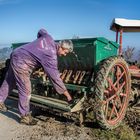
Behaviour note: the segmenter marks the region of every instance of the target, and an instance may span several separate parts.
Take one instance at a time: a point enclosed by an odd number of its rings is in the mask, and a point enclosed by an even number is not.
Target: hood
[[[37,38],[39,38],[48,34],[48,32],[44,29],[40,29],[37,35]]]

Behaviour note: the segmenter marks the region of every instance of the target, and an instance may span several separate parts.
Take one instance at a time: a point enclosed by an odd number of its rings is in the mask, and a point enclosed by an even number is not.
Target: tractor
[[[35,105],[45,109],[50,112],[56,114],[77,120],[78,120],[80,124],[83,124],[89,113],[95,119],[102,128],[107,129],[113,129],[117,127],[121,123],[125,116],[132,95],[131,88],[131,77],[140,78],[140,73],[137,68],[137,73],[135,73],[135,69],[132,70],[130,65],[126,62],[122,56],[122,32],[136,31],[140,30],[140,21],[129,20],[123,19],[113,19],[110,29],[116,32],[116,41],[111,41],[103,37],[91,38],[82,38],[72,39],[74,46],[74,53],[69,54],[65,57],[58,57],[58,67],[60,72],[60,76],[69,92],[72,96],[74,100],[73,104],[68,104],[65,97],[57,93],[53,87],[48,77],[45,73],[42,67],[39,68],[33,71],[31,75],[32,90],[31,103]],[[9,98],[17,100],[18,98],[18,90],[15,88],[12,92]],[[13,43],[11,48],[15,49],[26,43]],[[132,102],[134,103],[134,99]]]

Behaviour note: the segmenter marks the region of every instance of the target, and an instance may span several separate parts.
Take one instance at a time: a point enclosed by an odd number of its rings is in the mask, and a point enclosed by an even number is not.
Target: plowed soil
[[[5,113],[0,113],[0,140],[140,140],[140,137],[138,137],[132,128],[128,126],[125,122],[119,127],[114,130],[110,131],[107,131],[103,130],[95,124],[92,124],[85,126],[80,127],[75,124],[71,121],[67,121],[66,119],[61,119],[56,116],[55,117],[47,115],[47,113],[45,117],[41,115],[40,116],[36,116],[37,121],[38,119],[38,124],[34,126],[28,126],[19,124],[19,117],[17,109],[17,102],[9,100],[5,103],[9,106],[9,111]]]

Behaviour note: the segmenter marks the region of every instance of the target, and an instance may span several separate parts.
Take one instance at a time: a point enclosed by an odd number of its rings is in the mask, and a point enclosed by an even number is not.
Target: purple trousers
[[[30,111],[30,107],[31,89],[30,74],[31,72],[30,63],[29,59],[25,59],[21,56],[16,54],[11,56],[10,65],[4,81],[0,89],[0,102],[4,103],[4,102],[9,94],[12,90],[14,88],[17,86],[19,98],[18,104],[18,108],[20,113],[20,115],[25,115],[29,113]]]

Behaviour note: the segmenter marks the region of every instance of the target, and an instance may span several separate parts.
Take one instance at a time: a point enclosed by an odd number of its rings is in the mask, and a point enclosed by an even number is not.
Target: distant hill
[[[9,58],[12,51],[13,50],[9,47],[3,47],[5,48],[0,48],[0,61],[4,61]]]

